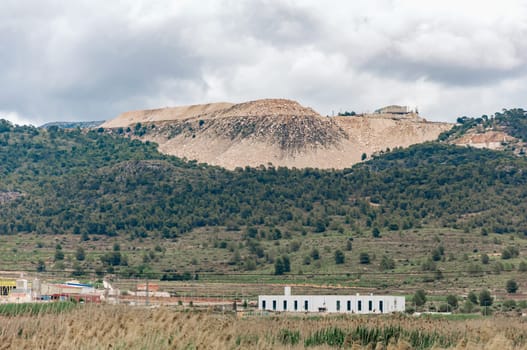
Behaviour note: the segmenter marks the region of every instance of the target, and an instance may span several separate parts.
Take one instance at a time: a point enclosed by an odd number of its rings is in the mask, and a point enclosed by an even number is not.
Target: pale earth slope
[[[430,123],[413,112],[406,115],[374,114],[340,117],[323,117],[311,108],[305,107],[294,101],[283,99],[265,99],[237,104],[219,103],[140,111],[126,112],[115,119],[102,124],[103,128],[131,128],[127,135],[158,143],[160,152],[188,159],[220,166],[231,169],[238,167],[268,165],[304,168],[343,169],[361,161],[363,153],[369,157],[373,154],[397,147],[405,147],[415,144],[437,139],[439,134],[450,129],[453,124],[445,123]],[[137,127],[137,123],[141,123],[142,131]]]

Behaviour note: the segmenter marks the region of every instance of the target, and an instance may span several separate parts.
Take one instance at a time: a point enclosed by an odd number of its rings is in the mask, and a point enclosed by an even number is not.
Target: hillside
[[[347,117],[323,117],[311,108],[304,107],[295,101],[280,99],[266,99],[237,104],[222,103],[131,112],[124,113],[115,119],[102,125],[119,133],[155,142],[159,145],[160,152],[231,169],[238,167],[268,165],[303,168],[310,167],[326,169],[342,169],[361,161],[364,153],[368,156],[397,147],[403,147],[436,139],[439,134],[450,129],[451,125],[446,123],[429,123],[415,114],[404,116],[386,113],[380,113]]]
[[[52,122],[41,125],[42,126],[39,127],[48,129],[54,127],[65,129],[69,129],[82,128],[80,129],[89,128],[94,128],[98,127],[104,123],[104,121],[87,121],[85,122]]]
[[[497,150],[508,150],[518,154],[525,154],[525,149],[527,145],[527,112],[520,108],[498,112],[490,116],[484,115],[478,118],[474,118],[462,117],[457,119],[457,125],[450,130],[440,135],[439,139],[455,145],[475,147],[476,148],[485,148]]]
[[[499,263],[499,252],[510,247],[516,266],[527,248],[522,240],[503,242],[497,235],[511,233],[510,237],[523,237],[527,232],[526,203],[527,161],[510,153],[458,147],[436,143],[427,143],[393,151],[347,169],[336,171],[274,167],[229,170],[180,160],[157,152],[155,144],[110,135],[98,129],[89,131],[53,129],[46,130],[0,122],[0,263],[2,267],[36,269],[41,265],[81,275],[86,271],[118,271],[127,277],[148,273],[159,278],[182,279],[182,271],[193,271],[201,274],[254,271],[271,277],[276,262],[286,255],[296,272],[323,273],[339,272],[345,280],[350,272],[364,275],[364,286],[385,285],[402,288],[400,279],[375,279],[367,273],[395,268],[399,273],[426,274],[427,280],[452,284],[452,279],[438,280],[430,274],[469,270],[481,250]],[[439,246],[446,250],[439,262],[427,262]],[[335,265],[334,253],[345,249],[346,264]],[[370,252],[371,265],[357,265],[362,252]],[[89,258],[77,262],[74,257],[79,246],[84,248]],[[56,259],[58,242],[70,258],[63,260]],[[474,257],[460,260],[467,252],[461,240],[475,251]],[[481,267],[473,277],[488,269],[508,269],[507,265]],[[410,279],[404,287],[415,286],[416,280]],[[322,275],[315,280],[326,283],[328,278]]]

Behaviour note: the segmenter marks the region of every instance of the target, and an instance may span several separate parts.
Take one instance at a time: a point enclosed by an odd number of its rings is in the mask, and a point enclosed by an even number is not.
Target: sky
[[[504,108],[527,108],[527,0],[474,1],[470,0],[205,0],[122,0],[118,1],[82,0],[1,0],[0,8],[0,116],[18,124],[39,124],[52,121],[83,121],[112,119],[122,112],[132,110],[225,101],[234,103],[264,98],[289,98],[313,108],[324,116],[346,111],[369,112],[386,105],[396,104],[417,107],[422,116],[433,121],[455,121],[457,117],[491,114]]]

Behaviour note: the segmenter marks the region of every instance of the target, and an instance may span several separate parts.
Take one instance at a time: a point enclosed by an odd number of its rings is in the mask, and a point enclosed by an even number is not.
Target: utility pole
[[[149,306],[149,281],[147,277],[146,282],[146,306]]]

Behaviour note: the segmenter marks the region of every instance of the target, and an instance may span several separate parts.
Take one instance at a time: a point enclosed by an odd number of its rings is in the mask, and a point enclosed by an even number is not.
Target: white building
[[[355,295],[291,295],[291,288],[285,286],[284,295],[261,295],[258,299],[258,309],[261,310],[283,312],[319,312],[342,313],[371,314],[379,314],[405,311],[405,296]]]

